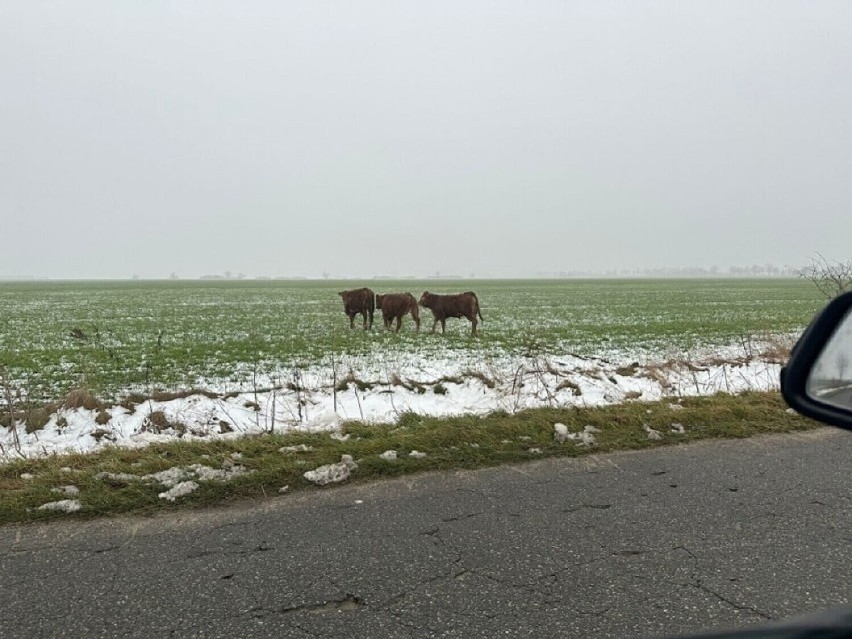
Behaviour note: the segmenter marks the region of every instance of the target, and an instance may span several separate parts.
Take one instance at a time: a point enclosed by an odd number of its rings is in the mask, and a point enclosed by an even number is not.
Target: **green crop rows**
[[[103,395],[115,397],[130,388],[172,388],[245,381],[255,371],[287,370],[291,366],[326,365],[331,357],[397,353],[399,357],[448,358],[457,349],[489,356],[530,352],[633,357],[731,343],[748,336],[795,331],[804,327],[823,301],[809,283],[791,279],[764,280],[556,280],[400,282],[219,281],[0,283],[0,366],[7,384],[20,388],[35,399],[53,399],[82,384]],[[423,332],[417,335],[408,317],[399,335],[384,334],[379,312],[372,332],[350,331],[337,291],[364,285],[378,292],[411,291],[417,298],[424,289],[439,293],[473,290],[478,293],[484,318],[479,339],[470,339],[467,320],[448,320],[447,336],[431,335],[431,314],[422,308]],[[84,339],[70,336],[75,328],[83,332]]]

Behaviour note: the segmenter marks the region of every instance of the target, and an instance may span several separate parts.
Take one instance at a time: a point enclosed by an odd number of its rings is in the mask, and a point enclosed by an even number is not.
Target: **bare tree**
[[[829,260],[820,254],[816,257],[812,257],[809,265],[799,269],[792,269],[795,274],[804,279],[811,281],[823,295],[830,299],[852,288],[852,260],[845,261]]]

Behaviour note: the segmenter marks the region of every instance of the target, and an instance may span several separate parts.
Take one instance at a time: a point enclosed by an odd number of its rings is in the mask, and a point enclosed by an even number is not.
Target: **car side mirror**
[[[814,319],[795,345],[786,364],[781,371],[781,391],[786,402],[799,413],[831,425],[852,430],[852,291],[834,298]]]

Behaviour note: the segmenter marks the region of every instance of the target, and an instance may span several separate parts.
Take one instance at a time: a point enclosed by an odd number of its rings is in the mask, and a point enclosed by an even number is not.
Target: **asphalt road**
[[[0,528],[0,635],[4,637],[472,637],[634,637],[746,625],[842,604],[852,596],[851,433],[821,428],[813,432],[735,441],[717,441],[637,452],[551,460],[473,472],[440,473],[285,496],[257,504],[178,514]]]

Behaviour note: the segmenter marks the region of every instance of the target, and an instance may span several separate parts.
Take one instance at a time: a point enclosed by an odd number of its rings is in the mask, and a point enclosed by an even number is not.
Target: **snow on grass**
[[[62,486],[51,488],[51,492],[58,493],[67,496],[71,497],[76,496],[80,493],[80,489],[76,486],[72,485],[66,485]]]
[[[359,466],[353,459],[351,455],[341,455],[341,462],[333,464],[324,465],[303,474],[304,478],[318,485],[326,485],[330,483],[339,483],[348,479],[353,471]]]
[[[780,364],[743,353],[743,348],[735,345],[651,360],[607,359],[570,354],[521,356],[504,354],[483,359],[481,353],[455,350],[444,358],[349,356],[346,371],[317,367],[302,371],[300,387],[275,386],[275,375],[261,380],[257,385],[263,391],[243,386],[237,391],[206,385],[207,392],[161,401],[145,401],[129,407],[117,405],[103,409],[110,419],[104,424],[101,410],[59,408],[42,428],[27,433],[25,424],[17,422],[15,430],[0,426],[0,461],[73,452],[88,453],[106,446],[143,447],[158,442],[227,439],[272,432],[327,432],[339,437],[341,426],[346,420],[393,423],[406,413],[441,417],[502,411],[511,413],[535,407],[597,406],[633,400],[646,401],[727,392],[777,389]]]
[[[43,510],[68,513],[76,512],[82,509],[82,503],[78,500],[61,500],[59,501],[49,502],[42,505],[37,508],[39,510]]]
[[[583,431],[577,432],[568,432],[567,428],[562,424],[555,424],[556,438],[561,444],[569,440],[574,442],[577,446],[584,447],[592,446],[596,444],[595,433],[600,432],[598,428],[588,425],[584,427]],[[563,428],[557,428],[561,426]]]
[[[154,482],[169,487],[173,487],[190,479],[197,479],[201,481],[217,481],[224,482],[249,471],[243,466],[231,463],[220,469],[216,469],[200,464],[194,464],[184,467],[173,467],[159,472],[142,475],[137,475],[130,473],[119,473],[101,472],[95,475],[95,479],[104,480],[116,484],[125,484],[136,481],[148,483]]]
[[[184,481],[175,485],[169,490],[158,494],[159,498],[174,502],[178,498],[190,494],[199,488],[199,484],[193,481]]]

